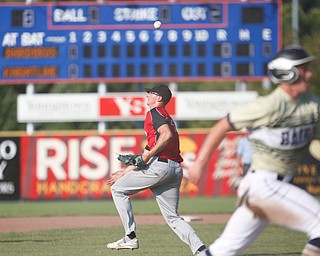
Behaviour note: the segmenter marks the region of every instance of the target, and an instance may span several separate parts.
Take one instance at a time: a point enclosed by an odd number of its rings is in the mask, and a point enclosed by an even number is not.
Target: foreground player
[[[199,255],[228,256],[238,255],[251,245],[269,223],[277,224],[287,228],[304,232],[310,240],[303,249],[302,256],[320,256],[320,204],[318,200],[303,190],[289,183],[290,179],[296,173],[300,161],[306,151],[312,139],[320,139],[320,99],[307,92],[312,73],[309,69],[309,64],[316,58],[308,55],[301,47],[291,46],[282,50],[268,65],[269,73],[272,80],[279,85],[271,94],[257,99],[231,112],[211,129],[199,152],[196,160],[189,170],[189,177],[195,182],[199,180],[201,172],[205,170],[212,153],[223,139],[226,132],[232,130],[248,129],[253,148],[253,161],[250,169],[239,185],[238,192],[239,206],[232,215],[220,237],[203,252]]]
[[[166,85],[158,85],[151,89],[146,89],[147,95],[147,104],[150,109],[146,115],[144,127],[147,138],[147,145],[142,155],[143,162],[147,164],[142,168],[128,166],[125,170],[114,173],[113,176],[107,183],[112,186],[112,194],[114,202],[123,224],[125,231],[125,237],[106,246],[110,249],[138,249],[139,245],[136,236],[136,226],[129,196],[143,190],[150,189],[156,198],[158,204],[162,214],[167,223],[183,242],[189,245],[192,252],[196,255],[206,248],[192,227],[179,216],[178,211],[179,196],[183,172],[180,162],[184,161],[180,155],[179,142],[179,137],[174,122],[165,109],[165,105],[171,100],[171,92]]]

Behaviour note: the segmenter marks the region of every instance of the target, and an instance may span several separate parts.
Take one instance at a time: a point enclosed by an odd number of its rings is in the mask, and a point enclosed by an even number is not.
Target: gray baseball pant
[[[158,161],[158,157],[154,157],[149,163],[147,167],[142,169],[135,169],[120,178],[112,187],[112,194],[114,202],[124,227],[126,236],[137,229],[132,208],[129,196],[145,189],[150,189],[155,197],[162,214],[166,222],[182,241],[189,245],[192,252],[195,253],[203,244],[193,228],[182,218],[178,215],[178,208],[180,193],[180,186],[182,179],[183,171],[180,163],[174,161],[168,160],[168,163]]]

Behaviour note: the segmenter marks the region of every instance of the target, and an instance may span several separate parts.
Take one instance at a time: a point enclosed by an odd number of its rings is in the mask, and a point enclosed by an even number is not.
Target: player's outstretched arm
[[[129,172],[136,168],[136,166],[130,165],[131,166],[127,166],[124,170],[120,170],[112,173],[111,176],[111,178],[106,181],[107,185],[112,186],[116,181]]]
[[[198,182],[201,177],[202,173],[207,167],[207,165],[214,151],[219,145],[223,139],[225,135],[225,133],[231,130],[232,130],[232,128],[226,117],[219,121],[212,127],[200,149],[197,154],[196,160],[194,162],[190,167],[188,172],[188,176],[191,181],[194,182]]]

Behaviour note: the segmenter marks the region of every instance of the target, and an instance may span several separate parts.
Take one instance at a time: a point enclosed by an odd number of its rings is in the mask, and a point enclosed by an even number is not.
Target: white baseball
[[[159,29],[160,28],[162,24],[161,21],[155,21],[154,23],[154,27],[155,29]]]

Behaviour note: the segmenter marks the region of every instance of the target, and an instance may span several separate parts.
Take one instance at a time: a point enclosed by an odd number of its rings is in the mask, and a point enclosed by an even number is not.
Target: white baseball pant
[[[304,232],[310,239],[320,238],[320,204],[318,200],[302,189],[296,186],[280,180],[278,174],[274,172],[265,170],[250,170],[240,183],[238,190],[238,198],[242,200],[240,205],[233,214],[227,224],[222,234],[208,249],[211,255],[216,256],[234,256],[238,255],[251,245],[268,224],[272,223],[294,230]],[[319,248],[316,248],[316,255],[320,255]],[[305,248],[309,247],[308,243]]]

